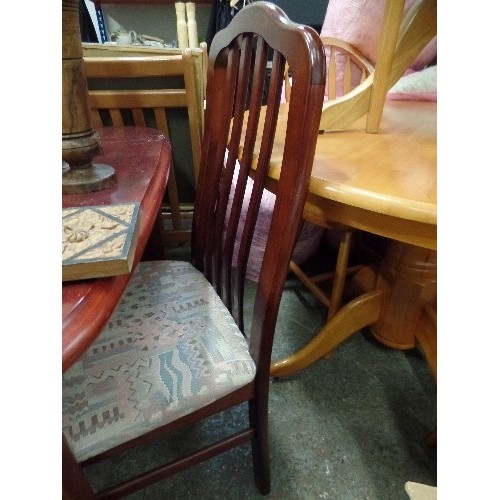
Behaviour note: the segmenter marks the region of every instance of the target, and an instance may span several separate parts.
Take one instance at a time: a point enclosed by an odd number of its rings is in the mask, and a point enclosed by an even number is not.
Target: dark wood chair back
[[[207,104],[203,147],[193,223],[192,252],[193,262],[208,277],[243,330],[242,306],[246,267],[262,193],[265,186],[271,159],[275,129],[278,118],[285,63],[289,65],[295,77],[290,95],[287,128],[283,157],[275,160],[281,167],[280,181],[275,189],[276,201],[256,295],[256,306],[251,319],[251,340],[262,377],[267,380],[273,334],[280,300],[304,205],[314,155],[326,79],[324,50],[319,35],[310,28],[292,24],[278,6],[265,2],[258,2],[241,11],[227,28],[218,33],[213,40],[209,55],[207,82]],[[247,182],[252,176],[253,186],[238,253],[236,269],[232,268],[235,235],[240,222],[241,208]],[[231,192],[233,176],[237,164],[238,176],[235,189]]]

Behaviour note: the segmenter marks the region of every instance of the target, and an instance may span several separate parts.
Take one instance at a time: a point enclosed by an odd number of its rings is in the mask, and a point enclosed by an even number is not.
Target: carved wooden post
[[[92,127],[87,83],[84,70],[79,21],[79,0],[62,0],[62,158],[71,168],[62,174],[62,187],[63,193],[82,193],[101,190],[114,184],[116,180],[115,170],[110,165],[94,164],[90,161],[99,150],[100,144],[99,137]]]
[[[436,251],[392,241],[389,246],[377,280],[376,288],[385,290],[380,316],[376,323],[370,326],[371,332],[379,341],[388,346],[400,349],[407,349],[414,348],[417,342],[416,331],[425,304],[435,304],[437,296],[437,256]]]

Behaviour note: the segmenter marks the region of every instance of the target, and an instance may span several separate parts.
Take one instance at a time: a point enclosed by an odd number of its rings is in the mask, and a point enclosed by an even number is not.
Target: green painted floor
[[[404,485],[407,480],[437,486],[437,448],[426,445],[426,439],[437,428],[436,413],[436,383],[418,350],[398,351],[385,347],[372,338],[369,333],[362,331],[351,337],[335,350],[329,359],[322,359],[297,375],[271,382],[269,407],[272,490],[267,498],[288,500],[327,499],[349,500],[353,499],[408,500]],[[250,445],[245,445],[128,497],[132,499],[176,499],[235,500],[260,498],[253,481]],[[139,449],[136,453],[89,467],[86,473],[94,487],[101,488],[112,483],[131,472],[147,468],[209,435],[215,435],[223,428],[234,427],[246,421],[246,407],[241,407],[232,412],[211,419],[201,425]],[[290,276],[283,295],[273,351],[273,359],[278,359],[303,345],[325,321],[326,309],[296,280]]]

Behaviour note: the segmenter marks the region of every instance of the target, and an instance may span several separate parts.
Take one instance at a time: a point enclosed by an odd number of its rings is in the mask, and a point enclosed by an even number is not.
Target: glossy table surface
[[[134,262],[134,268],[142,256],[162,202],[171,163],[171,148],[169,142],[159,130],[138,127],[106,128],[95,129],[101,140],[101,153],[92,160],[94,164],[108,164],[116,169],[117,181],[115,186],[99,191],[81,194],[66,194],[62,196],[62,207],[100,205],[133,202],[140,202],[139,225],[139,233]],[[100,332],[110,317],[130,279],[131,274],[110,277],[68,282],[62,283],[62,364],[63,372],[68,369],[89,346]]]
[[[312,170],[309,193],[304,212],[305,219],[326,227],[330,224],[339,223],[406,243],[435,250],[437,246],[437,135],[436,102],[388,101],[385,105],[379,133],[369,134],[365,132],[366,116],[360,119],[347,130],[319,134]],[[273,157],[280,158],[286,126],[286,105],[284,103],[277,129]],[[280,164],[277,160],[269,173],[273,178],[279,175]]]

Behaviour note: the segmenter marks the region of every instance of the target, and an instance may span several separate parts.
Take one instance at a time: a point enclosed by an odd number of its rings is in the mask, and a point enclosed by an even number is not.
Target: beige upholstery
[[[195,411],[252,382],[256,372],[255,364],[248,351],[246,341],[230,314],[203,274],[187,262],[173,261],[140,262],[123,297],[104,330],[92,346],[63,376],[63,431],[77,460],[81,462]]]

